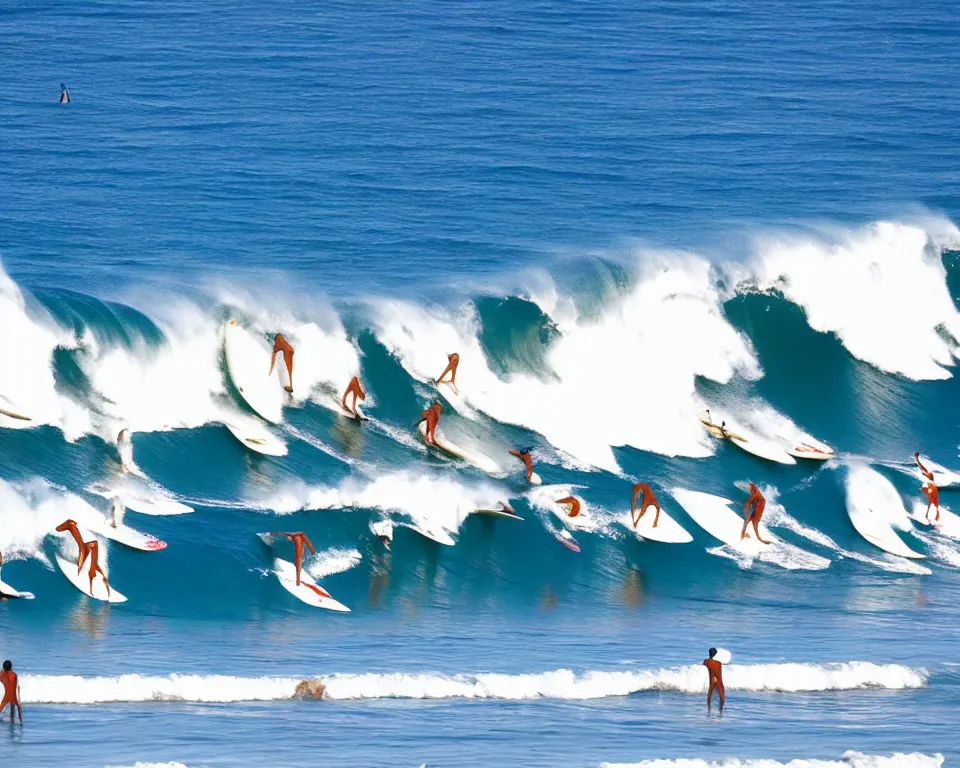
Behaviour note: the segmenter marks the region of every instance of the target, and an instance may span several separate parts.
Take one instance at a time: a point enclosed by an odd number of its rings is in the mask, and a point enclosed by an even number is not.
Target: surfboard
[[[454,546],[456,542],[449,532],[441,528],[428,528],[417,523],[411,522],[400,523],[401,527],[406,527],[427,539],[445,546]]]
[[[632,520],[632,514],[627,512],[621,517],[621,522],[628,531],[632,531],[641,538],[664,543],[690,543],[694,538],[662,508],[656,528],[653,524],[656,517],[656,508],[649,504],[635,529]]]
[[[826,461],[835,457],[834,451],[826,446],[819,447],[816,445],[805,443],[798,443],[786,449],[788,454],[795,458],[820,461]]]
[[[542,481],[541,477],[535,472],[533,472],[529,481],[531,485],[541,485]]]
[[[224,422],[224,425],[233,436],[245,447],[251,450],[267,456],[281,457],[287,455],[288,451],[286,444],[261,424],[252,420],[235,420],[231,422]]]
[[[0,415],[17,421],[28,422],[33,422],[32,418],[21,411],[21,409],[4,396],[0,395]]]
[[[955,539],[960,539],[960,517],[941,504],[940,509],[940,519],[938,523],[932,522],[936,516],[935,508],[931,507],[928,519],[927,512],[927,500],[917,500],[913,502],[910,518],[924,526],[933,528],[939,534]]]
[[[93,533],[112,540],[136,550],[154,552],[167,548],[167,543],[152,536],[141,532],[123,524],[114,528],[107,520],[101,525],[88,526]]]
[[[581,551],[579,544],[570,532],[564,528],[557,528],[559,529],[550,528],[549,530],[558,542],[571,551],[578,553]]]
[[[503,509],[478,509],[473,511],[473,514],[494,517],[499,517],[523,521],[524,518],[515,513],[507,511]]]
[[[186,514],[194,512],[192,507],[165,496],[162,492],[154,490],[152,494],[145,492],[125,490],[120,490],[116,493],[128,511],[133,511],[137,513],[154,516],[165,516]]]
[[[908,517],[898,493],[889,481],[874,470],[864,467],[850,469],[846,482],[846,508],[853,527],[867,541],[878,548],[891,554],[910,559],[923,559],[924,555],[913,550],[902,540],[894,528],[892,521]]]
[[[439,393],[455,411],[471,419],[475,418],[476,414],[475,410],[468,405],[464,397],[456,386],[448,382],[440,383],[433,382],[434,386]]]
[[[718,661],[721,664],[725,665],[730,663],[732,659],[732,655],[730,651],[722,648],[717,648],[717,652],[714,656],[714,660]]]
[[[494,460],[485,455],[460,446],[448,440],[439,428],[435,431],[436,445],[428,445],[428,447],[436,449],[440,452],[456,459],[464,461],[489,474],[500,474],[501,470]],[[426,431],[426,424],[423,420],[418,426],[421,437],[425,439]]]
[[[34,599],[34,594],[30,592],[20,591],[14,588],[0,579],[0,596],[12,599]]]
[[[752,524],[748,526],[747,538],[741,539],[744,518],[731,508],[732,500],[698,491],[691,491],[677,488],[670,492],[693,520],[710,535],[734,549],[750,557],[755,557],[778,541],[761,521],[759,528],[762,537],[771,542],[770,546],[755,539]]]
[[[368,421],[371,419],[363,413],[360,405],[357,403],[356,410],[356,415],[343,407],[341,401],[334,399],[335,404],[334,409],[340,416],[360,422]]]
[[[278,384],[278,378],[268,375],[271,352],[256,338],[240,326],[236,320],[229,320],[224,329],[224,345],[227,368],[234,385],[249,407],[268,422],[279,424],[282,420],[283,391]],[[278,354],[278,363],[282,365],[282,356]]]
[[[349,608],[336,600],[324,589],[317,584],[305,569],[301,569],[300,584],[296,585],[296,568],[294,563],[278,558],[274,558],[274,571],[281,585],[289,592],[303,602],[311,606],[339,612],[350,612]]]
[[[751,433],[736,425],[728,424],[724,427],[715,423],[705,413],[698,416],[699,420],[709,434],[717,438],[726,439],[743,450],[757,457],[778,463],[790,465],[796,464],[796,459],[780,446],[773,442]]]
[[[69,582],[85,595],[97,600],[113,603],[124,603],[128,599],[111,586],[109,597],[107,595],[107,590],[101,575],[97,574],[93,581],[93,588],[91,592],[87,564],[86,562],[83,569],[78,575],[76,562],[71,562],[65,559],[58,553],[55,558],[59,568]]]

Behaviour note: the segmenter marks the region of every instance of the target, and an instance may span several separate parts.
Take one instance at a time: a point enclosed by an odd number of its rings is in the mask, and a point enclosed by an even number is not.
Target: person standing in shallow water
[[[12,662],[6,659],[3,663],[3,668],[0,674],[0,685],[3,691],[3,698],[0,704],[0,716],[5,707],[10,704],[10,722],[13,723],[14,712],[14,708],[16,708],[20,723],[22,724],[22,708],[20,704],[20,696],[18,676],[12,669]]]
[[[707,698],[707,708],[709,713],[711,711],[712,699],[715,690],[717,692],[719,700],[719,709],[722,713],[725,702],[725,692],[722,677],[722,664],[715,659],[717,652],[717,648],[709,648],[709,658],[705,659],[702,663],[708,670],[709,680]]]

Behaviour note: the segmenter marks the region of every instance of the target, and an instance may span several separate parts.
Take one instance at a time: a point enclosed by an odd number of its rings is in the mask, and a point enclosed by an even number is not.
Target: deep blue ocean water
[[[922,494],[907,465],[914,451],[959,471],[956,360],[960,355],[960,13],[948,3],[426,3],[3,3],[0,19],[0,408],[29,415],[29,423],[0,415],[0,543],[4,581],[37,599],[0,601],[0,652],[21,673],[25,726],[0,725],[5,765],[134,766],[490,765],[586,766],[660,759],[823,761],[883,768],[957,760],[959,540],[906,519]],[[193,514],[154,517],[128,510],[125,522],[169,543],[155,554],[104,541],[111,583],[130,600],[110,607],[79,594],[56,569],[51,528],[68,516],[94,520],[119,484],[194,507]],[[234,317],[264,344],[281,331],[295,344],[295,392],[273,432],[287,443],[288,455],[269,459],[245,450],[220,424],[248,410],[226,370],[220,328]],[[679,487],[729,498],[739,514],[747,480],[764,489],[770,529],[794,548],[754,560],[737,555],[698,526],[671,492]],[[307,567],[351,613],[338,615],[296,602],[271,572],[272,551],[256,533],[305,530],[320,553]],[[424,450],[410,428],[438,393],[430,382],[458,350],[460,397],[448,399],[440,429],[500,464],[492,475]],[[704,406],[779,447],[815,438],[837,449],[830,463],[774,464],[706,436],[696,418]],[[621,524],[634,480],[646,480],[694,541],[680,545],[641,540]],[[861,490],[893,499],[882,511],[923,561],[885,555],[854,530],[844,501]],[[712,644],[732,650],[726,712],[706,715],[699,662]],[[592,530],[576,531],[579,555],[558,545],[555,499],[575,493]],[[366,385],[368,425],[338,417],[333,403],[354,373]],[[149,480],[121,479],[113,438],[131,428],[135,460]],[[531,489],[507,449],[530,445],[543,486]],[[324,678],[326,701],[294,700],[297,680]],[[524,522],[470,514],[508,499]],[[385,552],[369,524],[394,521],[392,552]],[[940,488],[943,508],[958,506],[956,489]],[[450,548],[412,529],[454,535]]]

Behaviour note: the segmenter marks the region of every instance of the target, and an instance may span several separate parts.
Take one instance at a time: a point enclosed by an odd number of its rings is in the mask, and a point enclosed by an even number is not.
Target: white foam
[[[950,295],[939,249],[960,244],[960,232],[950,223],[939,219],[920,225],[881,221],[854,232],[825,233],[821,236],[770,237],[758,243],[754,269],[760,290],[778,290],[789,300],[802,307],[811,329],[834,333],[853,356],[889,373],[898,373],[916,380],[949,378],[960,337],[960,317]]]
[[[328,576],[344,572],[357,566],[362,560],[362,554],[357,549],[332,548],[319,552],[312,558],[306,568],[307,572],[315,579],[319,581]]]
[[[153,762],[139,762],[139,761],[131,766],[108,766],[105,768],[189,768],[185,764],[177,762],[165,762],[161,763]]]
[[[708,261],[685,254],[647,254],[636,287],[624,294],[612,296],[598,317],[562,323],[562,335],[550,345],[542,378],[515,372],[502,381],[489,369],[477,337],[477,320],[469,306],[456,315],[433,312],[411,304],[388,302],[377,306],[374,320],[379,338],[417,381],[430,381],[444,369],[448,352],[461,354],[457,383],[465,402],[499,421],[523,426],[541,433],[551,444],[581,462],[619,473],[612,447],[628,445],[669,455],[706,456],[713,450],[694,416],[697,408],[694,383],[697,375],[725,384],[737,373],[753,379],[761,374],[749,343],[724,318]]]
[[[687,759],[652,759],[631,763],[601,763],[599,768],[939,768],[944,762],[943,754],[905,753],[896,753],[889,755],[870,755],[854,751],[846,751],[840,760],[810,759],[794,759],[784,762],[771,759],[740,759],[708,760],[695,758]]]
[[[325,698],[337,700],[400,698],[405,699],[494,699],[521,700],[542,698],[584,700],[656,691],[698,694],[706,692],[706,674],[701,664],[655,670],[573,672],[565,669],[531,674],[477,674],[399,673],[337,674],[320,677],[326,689]],[[212,702],[270,701],[291,699],[303,677],[242,677],[207,675],[190,675],[93,677],[28,675],[21,676],[22,698],[25,704],[90,704],[116,702],[179,701]],[[790,693],[858,690],[872,688],[899,690],[925,687],[928,673],[901,665],[850,662],[835,664],[790,664],[726,665],[724,675],[727,691],[779,692]]]

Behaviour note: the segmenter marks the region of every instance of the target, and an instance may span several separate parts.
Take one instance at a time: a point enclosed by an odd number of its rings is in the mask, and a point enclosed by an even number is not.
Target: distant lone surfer
[[[579,516],[581,508],[581,503],[575,496],[569,496],[555,501],[556,504],[568,507],[566,514],[571,518]]]
[[[655,518],[652,527],[657,527],[661,510],[659,503],[654,493],[647,483],[637,483],[632,487],[631,516],[634,528],[636,528],[640,520],[643,516],[648,506],[654,506],[656,510]],[[637,500],[638,495],[641,495],[641,500],[638,507]]]
[[[425,422],[426,424],[423,436],[424,441],[429,445],[436,447],[437,445],[435,432],[443,409],[441,402],[437,401],[432,404],[429,408],[422,412],[419,421],[416,423],[418,428],[420,423]]]
[[[342,408],[355,417],[358,415],[357,410],[357,403],[358,399],[362,401],[365,400],[365,391],[363,390],[358,376],[353,376],[344,393],[341,402]],[[347,405],[347,399],[352,393],[353,399],[352,407]]]
[[[65,85],[62,83],[60,84],[61,90],[61,95],[60,93],[59,103],[64,104],[70,102],[70,98],[69,93]]]
[[[757,540],[765,544],[770,544],[771,542],[764,540],[760,535],[758,527],[763,515],[765,507],[765,499],[755,484],[751,482],[749,485],[750,492],[747,500],[744,506],[744,523],[741,535],[741,540],[747,538],[747,526],[752,523],[756,536]]]
[[[108,599],[110,596],[111,590],[105,573],[98,563],[99,547],[99,543],[95,540],[85,543],[80,560],[81,563],[85,557],[89,557],[89,567],[88,571],[90,587],[90,592],[93,593],[93,581],[98,572],[101,576],[106,589]],[[78,567],[78,573],[80,572]]]
[[[708,713],[711,709],[714,691],[718,693],[720,711],[722,712],[725,701],[725,691],[722,678],[722,664],[714,658],[717,654],[717,648],[709,648],[709,658],[705,659],[702,663],[708,670],[709,683],[708,684],[707,703]]]
[[[449,382],[453,389],[458,392],[456,384],[456,376],[460,358],[458,353],[452,353],[448,355],[448,363],[446,367],[439,377],[435,381],[436,384],[445,383],[444,379],[449,374],[450,377]]]
[[[82,570],[83,564],[87,555],[84,541],[77,525],[75,521],[71,519],[67,519],[54,529],[58,532],[69,532],[77,544],[79,550],[78,569],[78,575]]]
[[[126,509],[126,508],[119,496],[115,496],[111,499],[110,520],[109,525],[114,528],[122,527]]]
[[[117,440],[117,449],[120,460],[122,471],[126,473],[134,472],[135,467],[132,456],[132,443],[129,428],[124,428],[118,433]]]
[[[509,453],[523,462],[525,469],[525,477],[527,483],[532,483],[533,467],[530,448],[524,448],[520,450],[510,450]]]
[[[18,676],[13,670],[12,662],[9,660],[4,660],[2,667],[2,672],[0,672],[0,684],[3,690],[3,698],[0,704],[0,715],[4,709],[9,703],[10,709],[10,722],[13,723],[14,709],[16,709],[19,719],[19,721],[22,725],[22,708],[20,702],[20,693]]]
[[[271,361],[268,376],[272,375],[276,357],[278,352],[282,352],[288,375],[288,384],[283,388],[289,393],[293,393],[293,366],[294,348],[290,345],[282,334],[276,334],[271,357]]]

